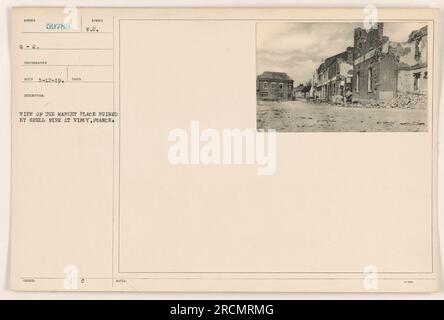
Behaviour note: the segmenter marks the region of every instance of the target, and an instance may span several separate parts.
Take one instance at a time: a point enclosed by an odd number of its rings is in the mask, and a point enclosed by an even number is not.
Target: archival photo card
[[[214,292],[288,293],[295,292],[434,292],[439,288],[438,201],[438,137],[439,9],[376,9],[373,24],[365,8],[106,8],[18,7],[11,10],[11,207],[10,288],[15,291]]]
[[[333,23],[329,22],[313,23],[298,22],[270,23],[257,23],[257,73],[256,86],[257,108],[257,129],[274,129],[279,132],[421,132],[428,131],[428,89],[429,83],[428,58],[428,22],[393,22],[363,23],[345,22]]]

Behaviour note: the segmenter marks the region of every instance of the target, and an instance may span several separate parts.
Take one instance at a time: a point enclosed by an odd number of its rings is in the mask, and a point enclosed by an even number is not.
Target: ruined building
[[[398,84],[397,86],[398,92],[405,93],[414,93],[427,94],[427,80],[428,76],[427,65],[427,26],[426,26],[418,30],[413,31],[406,42],[396,43],[390,43],[390,48],[398,58],[399,62],[398,69]]]
[[[354,47],[348,47],[345,51],[325,59],[313,74],[311,81],[311,87],[308,97],[314,100],[330,101],[336,103],[342,103],[347,90],[351,90],[353,100],[364,103],[378,101],[390,101],[398,95],[426,95],[428,78],[427,63],[427,26],[411,32],[406,42],[394,42],[384,35],[384,23],[377,23],[372,29],[354,28]],[[294,88],[294,82],[286,73],[265,71],[257,77],[257,85],[256,92],[258,100],[287,101],[297,97],[303,97],[301,88]]]
[[[422,93],[426,93],[427,87],[427,27],[412,32],[409,38],[406,42],[395,42],[389,41],[389,38],[383,35],[383,23],[378,23],[375,27],[369,30],[358,28],[354,29],[354,52],[353,75],[352,90],[353,88],[353,100],[361,101],[384,100],[389,100],[395,97],[398,92],[404,93],[409,92]]]
[[[383,35],[383,23],[378,23],[376,26],[368,31],[362,28],[356,28],[354,31],[354,59],[353,82],[352,86],[353,92],[353,99],[361,101],[372,100],[388,100],[396,97],[397,83],[397,74],[398,62],[396,56],[388,50],[388,38]]]
[[[327,58],[319,67],[314,75],[312,82],[314,88],[312,94],[314,99],[327,100],[331,100],[332,97],[337,96],[342,96],[347,88],[351,88],[352,77],[353,73],[353,47],[348,47],[347,50],[331,57]]]
[[[293,98],[293,85],[294,81],[287,74],[283,72],[274,72],[266,71],[257,76],[256,90],[257,100],[285,101],[292,100]]]

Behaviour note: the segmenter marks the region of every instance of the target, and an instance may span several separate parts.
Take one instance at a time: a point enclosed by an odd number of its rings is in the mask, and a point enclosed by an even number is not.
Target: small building
[[[261,74],[257,76],[257,85],[256,92],[258,100],[285,101],[293,100],[293,85],[294,81],[287,74],[283,72],[276,72],[266,71]]]
[[[305,86],[303,84],[299,84],[298,86],[294,88],[294,90],[293,97],[296,98],[303,98],[304,96],[303,90]]]

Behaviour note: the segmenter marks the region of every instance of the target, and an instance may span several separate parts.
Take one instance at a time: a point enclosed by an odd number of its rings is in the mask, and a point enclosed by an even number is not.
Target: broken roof
[[[344,51],[332,56],[326,58],[324,62],[321,63],[318,69],[318,72],[322,72],[323,71],[327,68],[331,66],[337,59],[341,59],[345,61],[347,60],[348,54],[349,51],[353,51],[353,47],[347,47],[347,50]]]
[[[427,36],[427,26],[425,26],[417,30],[412,31],[409,36],[408,38],[408,42],[414,41],[418,39],[420,39],[425,36]]]

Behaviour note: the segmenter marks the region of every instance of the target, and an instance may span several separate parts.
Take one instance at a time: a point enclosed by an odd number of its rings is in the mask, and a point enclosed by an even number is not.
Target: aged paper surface
[[[158,291],[186,291],[429,292],[437,290],[436,206],[437,138],[437,54],[438,10],[428,9],[395,10],[379,9],[375,23],[360,9],[197,9],[13,8],[12,13],[12,196],[11,285],[13,290]]]

